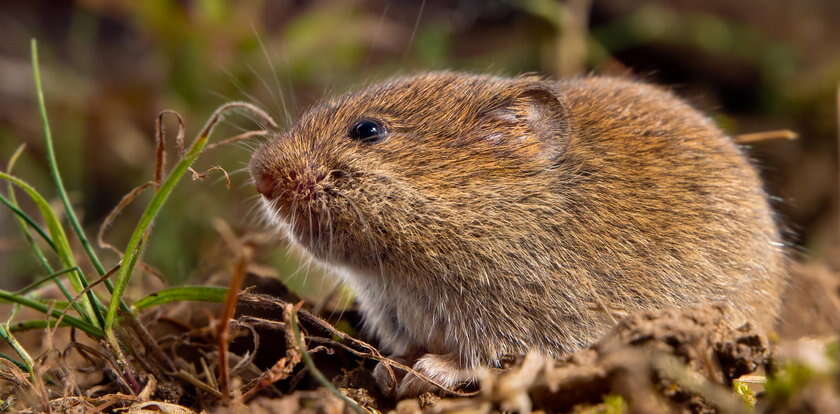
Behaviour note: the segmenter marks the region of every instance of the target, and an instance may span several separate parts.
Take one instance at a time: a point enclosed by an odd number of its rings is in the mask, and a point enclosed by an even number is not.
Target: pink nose
[[[263,173],[256,176],[256,188],[259,193],[266,197],[270,197],[274,190],[275,186],[275,182],[269,174]]]

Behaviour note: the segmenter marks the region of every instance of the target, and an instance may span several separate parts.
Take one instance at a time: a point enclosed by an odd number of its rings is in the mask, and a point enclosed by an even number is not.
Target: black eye
[[[363,142],[364,143],[375,143],[380,142],[386,138],[388,133],[384,125],[379,121],[371,119],[363,119],[354,123],[351,127],[348,134],[351,139]]]

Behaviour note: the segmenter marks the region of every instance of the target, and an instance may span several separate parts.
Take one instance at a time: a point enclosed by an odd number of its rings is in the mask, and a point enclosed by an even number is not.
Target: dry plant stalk
[[[231,250],[235,252],[237,258],[234,266],[225,301],[217,328],[217,338],[219,349],[219,388],[221,392],[223,402],[227,403],[230,399],[230,382],[228,352],[230,336],[230,323],[234,316],[239,295],[246,273],[247,267],[251,260],[253,253],[251,248],[238,240],[230,227],[222,220],[218,219],[214,221],[215,227]]]

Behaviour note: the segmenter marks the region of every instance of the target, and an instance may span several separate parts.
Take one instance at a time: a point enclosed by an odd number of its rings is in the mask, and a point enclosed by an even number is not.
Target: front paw
[[[385,395],[393,398],[396,394],[398,386],[405,376],[405,371],[391,366],[389,367],[385,362],[379,362],[373,370],[373,376],[381,392]],[[396,358],[390,358],[405,365],[409,365],[410,362],[402,358]]]
[[[455,386],[475,380],[475,375],[473,371],[461,368],[457,356],[450,354],[425,354],[413,365],[413,369],[442,387],[446,390],[452,390]],[[427,392],[434,392],[440,388],[423,378],[409,371],[402,379],[396,391],[396,395],[399,400],[418,396]]]

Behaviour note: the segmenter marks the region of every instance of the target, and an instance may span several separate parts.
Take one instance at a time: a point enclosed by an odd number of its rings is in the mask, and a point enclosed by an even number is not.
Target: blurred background
[[[840,2],[836,0],[702,0],[639,1],[633,0],[469,0],[445,1],[369,0],[346,1],[100,0],[6,0],[0,12],[0,166],[22,142],[28,149],[15,171],[53,198],[31,76],[29,38],[39,39],[48,110],[67,187],[91,235],[124,194],[152,177],[155,117],[163,108],[178,111],[187,123],[187,136],[192,138],[216,106],[235,99],[255,102],[285,124],[320,98],[393,75],[432,69],[453,69],[513,75],[531,71],[556,78],[591,73],[633,77],[668,86],[706,112],[731,134],[790,128],[800,134],[798,141],[763,141],[748,148],[761,170],[799,258],[839,267],[837,87],[840,80]],[[251,151],[248,146],[227,146],[205,154],[198,163],[202,170],[218,164],[233,174],[230,190],[216,173],[198,183],[185,178],[157,222],[145,259],[159,269],[168,284],[202,283],[224,273],[224,256],[212,219],[221,218],[240,233],[261,232],[253,189],[243,169]],[[5,209],[0,215],[0,287],[12,290],[41,275],[11,216]],[[296,272],[298,264],[278,242],[259,251],[260,271],[283,278],[306,296],[317,296],[327,289],[315,272]],[[148,199],[141,197],[117,222],[108,238],[121,247]],[[231,117],[217,138],[256,128],[248,120]]]

